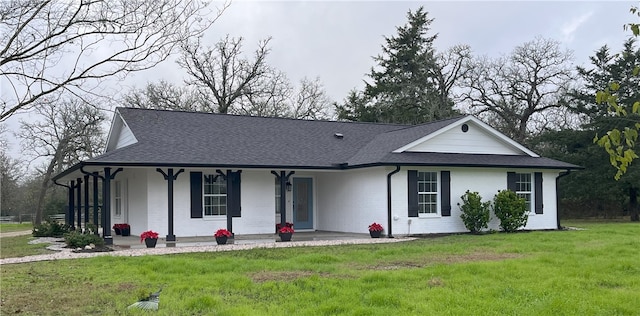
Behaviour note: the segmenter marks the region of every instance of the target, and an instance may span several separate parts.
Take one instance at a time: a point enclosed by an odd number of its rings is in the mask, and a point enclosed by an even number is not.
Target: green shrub
[[[528,218],[526,203],[525,199],[518,197],[516,193],[510,190],[504,190],[497,193],[494,198],[494,206],[493,204],[494,213],[500,221],[500,228],[506,232],[513,232],[526,225]]]
[[[462,205],[458,204],[462,212],[461,217],[466,228],[475,234],[479,233],[483,229],[488,227],[488,223],[490,219],[490,201],[482,202],[482,198],[478,192],[471,192],[468,190],[461,197],[463,203]]]
[[[93,244],[98,247],[104,245],[104,241],[99,235],[95,235],[90,233],[82,233],[77,231],[73,231],[68,233],[64,236],[67,246],[71,248],[82,248],[90,244]]]
[[[33,228],[32,235],[35,237],[62,237],[70,231],[70,226],[65,224],[59,223],[55,221],[47,221],[47,222],[37,225]]]

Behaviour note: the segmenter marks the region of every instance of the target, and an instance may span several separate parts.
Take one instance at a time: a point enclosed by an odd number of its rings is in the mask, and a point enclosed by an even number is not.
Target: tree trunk
[[[43,180],[39,191],[34,222],[35,225],[40,225],[42,222],[44,209],[44,202],[46,197],[47,191],[50,186],[51,177],[57,164],[57,162],[62,160],[62,149],[66,147],[67,142],[66,139],[63,139],[56,148],[56,152],[54,156],[49,163],[45,173],[43,176]]]
[[[630,219],[632,222],[636,222],[640,221],[640,215],[638,201],[638,194],[640,191],[640,189],[636,187],[631,186],[629,189],[629,207]]]
[[[51,174],[52,174],[56,159],[52,159],[47,168],[46,172],[43,176],[43,180],[38,194],[38,199],[35,216],[34,223],[35,225],[39,225],[42,223],[44,203],[47,191],[50,185],[49,183],[51,180]]]

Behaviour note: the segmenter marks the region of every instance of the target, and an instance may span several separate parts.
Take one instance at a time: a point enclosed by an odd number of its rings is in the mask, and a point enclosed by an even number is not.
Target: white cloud
[[[563,41],[568,42],[574,41],[573,40],[576,32],[584,23],[588,21],[593,14],[593,10],[578,17],[573,18],[573,19],[566,23],[562,27]]]

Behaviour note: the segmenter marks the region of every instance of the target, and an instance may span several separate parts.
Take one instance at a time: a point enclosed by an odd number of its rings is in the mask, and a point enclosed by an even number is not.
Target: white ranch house
[[[498,190],[511,189],[528,199],[530,210],[526,230],[556,229],[559,225],[556,197],[556,179],[577,166],[539,156],[471,115],[414,126],[386,124],[299,120],[129,108],[117,108],[112,122],[105,154],[80,163],[56,176],[54,181],[69,188],[69,205],[67,223],[82,226],[82,211],[87,221],[89,195],[98,193],[98,182],[103,186],[105,218],[96,223],[103,227],[105,240],[110,241],[112,223],[129,223],[134,236],[151,229],[170,240],[186,236],[210,236],[219,228],[227,228],[235,234],[273,234],[277,223],[292,222],[296,230],[366,233],[369,224],[376,222],[383,224],[386,236],[416,234],[467,232],[460,217],[460,196],[468,190],[480,192],[484,200],[491,200]],[[498,229],[498,221],[492,216],[490,228]]]

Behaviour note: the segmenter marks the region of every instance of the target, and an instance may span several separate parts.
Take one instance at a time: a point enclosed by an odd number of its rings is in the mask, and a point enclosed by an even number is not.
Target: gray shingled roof
[[[353,168],[377,165],[492,166],[499,167],[568,169],[580,168],[574,165],[546,158],[521,155],[492,155],[429,153],[418,153],[414,152],[396,153],[392,151],[440,129],[461,119],[460,117],[414,126],[386,124],[301,120],[173,111],[124,108],[117,109],[137,139],[137,143],[112,151],[82,163],[86,165],[141,166],[199,166],[249,168],[272,167],[285,168],[336,169]],[[343,138],[334,137],[336,133],[342,134]]]
[[[379,134],[407,127],[402,125],[317,121],[186,112],[119,108],[121,115],[137,139],[138,143],[109,152],[90,161],[105,163],[132,163],[201,165],[268,166],[281,166],[301,168],[333,168],[344,163],[362,147]],[[342,139],[334,137],[337,132],[343,135]]]

